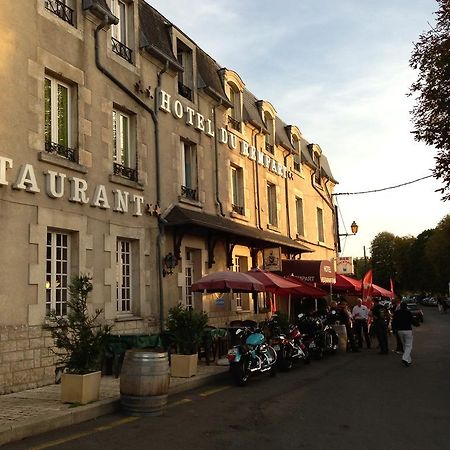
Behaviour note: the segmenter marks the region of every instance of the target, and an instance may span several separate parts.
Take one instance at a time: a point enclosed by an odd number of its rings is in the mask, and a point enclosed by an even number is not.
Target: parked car
[[[408,303],[408,309],[416,320],[423,324],[424,321],[424,314],[422,309],[415,303]]]

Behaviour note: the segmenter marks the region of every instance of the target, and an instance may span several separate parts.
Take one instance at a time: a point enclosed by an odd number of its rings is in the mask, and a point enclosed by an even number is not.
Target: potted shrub
[[[173,342],[176,348],[176,354],[171,354],[171,375],[175,377],[191,377],[197,373],[198,351],[204,337],[204,333],[208,322],[208,316],[206,312],[193,310],[180,304],[169,310],[168,318],[166,323],[168,331],[173,335]]]
[[[49,320],[43,328],[49,331],[54,341],[55,348],[51,348],[52,352],[58,356],[58,363],[65,367],[61,379],[61,400],[65,402],[85,404],[99,399],[101,371],[100,371],[106,343],[111,331],[111,326],[99,322],[99,317],[103,310],[96,310],[93,315],[89,315],[87,307],[87,298],[93,287],[91,277],[87,275],[80,275],[72,278],[69,288],[68,312],[66,316],[57,316],[54,310],[50,313]]]

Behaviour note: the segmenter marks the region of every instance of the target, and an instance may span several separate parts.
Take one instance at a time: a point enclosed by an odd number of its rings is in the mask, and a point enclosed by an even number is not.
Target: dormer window
[[[130,47],[129,22],[129,6],[125,1],[119,0],[111,0],[111,9],[113,14],[119,19],[119,23],[116,25],[112,25],[111,34],[112,32],[112,51],[130,63],[132,63],[132,51]]]
[[[301,172],[301,153],[300,142],[297,136],[293,135],[292,138],[292,144],[295,150],[295,152],[293,156],[293,169],[298,172]]]
[[[275,129],[274,124],[275,122],[273,117],[268,112],[264,112],[264,121],[269,132],[270,133],[265,136],[265,148],[268,153],[274,154],[274,143]]]
[[[314,174],[314,180],[316,184],[320,185],[321,183],[321,171],[320,156],[317,152],[313,152],[313,161],[316,168],[316,170]]]
[[[177,46],[177,59],[180,64],[183,68],[183,71],[178,73],[178,93],[189,100],[193,101],[193,53],[191,49],[180,40],[178,38],[176,42]]]
[[[237,88],[233,84],[229,83],[229,95],[230,101],[233,106],[230,110],[230,114],[228,116],[228,123],[229,127],[237,131],[241,132],[241,94]]]

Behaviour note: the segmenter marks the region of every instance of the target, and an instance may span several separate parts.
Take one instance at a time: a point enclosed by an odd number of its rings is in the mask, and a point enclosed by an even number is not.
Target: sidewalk
[[[88,405],[74,407],[60,402],[60,385],[52,385],[20,392],[0,396],[0,446],[7,443],[16,441],[31,436],[85,421],[104,415],[118,411],[120,407],[119,401],[120,395],[120,380],[110,376],[103,376],[101,382],[100,400]],[[205,385],[220,377],[226,377],[228,370],[228,365],[209,365],[199,362],[197,375],[190,378],[177,378],[171,377],[170,381],[169,396]]]

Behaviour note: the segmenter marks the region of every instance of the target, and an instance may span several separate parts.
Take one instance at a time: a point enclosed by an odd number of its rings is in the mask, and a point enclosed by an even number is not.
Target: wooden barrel
[[[120,376],[120,402],[122,410],[127,414],[135,416],[154,416],[161,415],[167,404],[170,376],[168,354],[164,352],[158,352],[142,349],[133,349],[126,352]]]
[[[347,333],[345,325],[333,325],[333,329],[334,329],[338,336],[338,347],[340,351],[346,352],[347,348]]]

